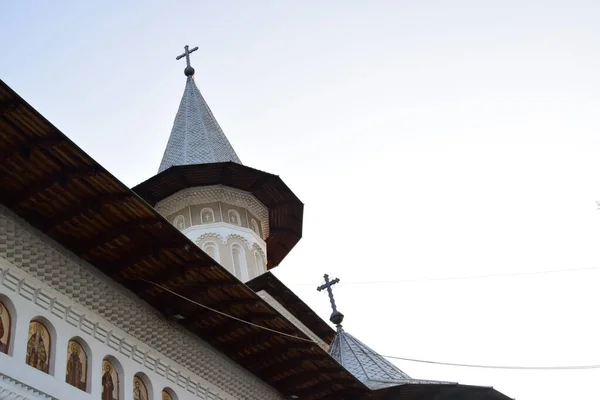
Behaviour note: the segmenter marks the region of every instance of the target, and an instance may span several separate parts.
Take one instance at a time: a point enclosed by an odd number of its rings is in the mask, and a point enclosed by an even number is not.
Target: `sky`
[[[594,201],[600,200],[600,3],[596,1],[465,1],[290,1],[184,1],[20,2],[0,0],[1,78],[92,157],[130,187],[156,174],[185,85],[184,60],[174,60],[186,44],[200,47],[192,56],[198,86],[244,164],[279,175],[305,204],[303,239],[273,272],[327,321],[330,311],[326,294],[315,291],[325,272],[341,280],[334,290],[339,310],[345,314],[344,328],[383,355],[456,363],[520,366],[599,365],[600,359],[598,308],[600,301],[600,214]],[[545,371],[480,369],[396,361],[396,365],[413,377],[491,386],[517,400],[587,398],[596,396],[600,369]]]

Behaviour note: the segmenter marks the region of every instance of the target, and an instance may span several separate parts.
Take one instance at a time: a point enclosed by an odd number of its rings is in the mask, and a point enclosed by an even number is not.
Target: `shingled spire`
[[[175,165],[205,164],[230,161],[241,164],[241,162],[196,85],[193,77],[194,71],[189,62],[189,55],[198,48],[190,49],[185,45],[185,53],[176,58],[186,58],[186,67],[184,72],[187,77],[185,89],[159,169],[159,173]]]
[[[329,354],[340,364],[359,380],[372,390],[382,389],[387,387],[408,384],[428,384],[433,383],[438,384],[442,382],[413,379],[389,361],[350,334],[344,330],[341,324],[344,318],[343,314],[338,311],[332,291],[332,286],[340,282],[338,278],[331,280],[327,274],[324,275],[325,283],[317,288],[318,291],[327,290],[332,308],[333,312],[329,320],[337,326],[337,333],[332,342],[328,350]]]

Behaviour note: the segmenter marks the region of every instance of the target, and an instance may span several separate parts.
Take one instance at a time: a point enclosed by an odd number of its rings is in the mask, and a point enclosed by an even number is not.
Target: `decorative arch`
[[[179,215],[175,217],[173,225],[178,229],[181,230],[185,229],[185,219],[183,215]]]
[[[201,210],[200,214],[201,218],[201,224],[208,224],[216,222],[214,211],[211,207],[206,207]]]
[[[227,238],[225,238],[219,234],[214,232],[208,232],[203,234],[196,240],[196,244],[201,248],[201,244],[204,239],[211,238],[215,240],[220,242],[225,245],[227,241]]]
[[[220,257],[218,244],[212,241],[208,241],[202,245],[202,250],[214,259],[215,261],[220,262]]]
[[[258,276],[262,274],[265,270],[266,265],[264,261],[264,259],[262,255],[258,250],[254,250],[255,270],[255,276]]]
[[[16,312],[14,305],[8,297],[4,295],[0,295],[0,352],[10,355],[12,354],[12,339],[14,335]]]
[[[231,248],[233,272],[236,277],[244,282],[248,280],[248,271],[246,263],[246,254],[244,249],[239,243],[235,243],[231,245]]]
[[[234,225],[241,226],[241,219],[240,214],[235,210],[232,209],[228,210],[228,222]]]
[[[102,375],[101,384],[102,388],[101,393],[101,400],[120,400],[124,398],[123,386],[121,382],[121,378],[124,374],[121,364],[112,356],[108,356],[103,359],[102,368]]]
[[[89,356],[91,353],[89,346],[79,337],[74,337],[69,340],[67,348],[66,382],[71,385],[83,391],[90,392],[90,383],[91,372],[89,368],[90,362]]]
[[[175,393],[171,388],[167,387],[164,387],[161,393],[161,399],[159,400],[178,400],[178,398]]]
[[[248,249],[251,249],[252,245],[246,238],[238,234],[234,233],[227,235],[225,242],[226,243],[232,242],[232,239],[236,239],[245,244]]]
[[[26,364],[48,374],[54,374],[54,366],[53,364],[55,351],[54,347],[56,340],[56,332],[54,328],[47,319],[40,317],[36,317],[30,320],[27,338],[26,355]]]
[[[256,220],[255,219],[251,219],[251,225],[250,223],[251,228],[258,236],[262,238],[258,224]]]
[[[148,400],[152,398],[151,385],[150,381],[146,375],[140,372],[133,377],[133,400]]]

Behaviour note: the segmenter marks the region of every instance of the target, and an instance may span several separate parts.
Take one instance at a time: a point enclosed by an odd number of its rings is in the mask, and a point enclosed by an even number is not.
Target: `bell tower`
[[[303,204],[278,176],[244,166],[217,121],[194,81],[195,71],[190,62],[190,54],[198,50],[185,45],[185,52],[175,59],[186,59],[185,75],[186,82],[183,94],[157,175],[132,189],[151,204],[170,222],[217,262],[243,282],[250,280],[278,265],[301,237],[302,229]]]

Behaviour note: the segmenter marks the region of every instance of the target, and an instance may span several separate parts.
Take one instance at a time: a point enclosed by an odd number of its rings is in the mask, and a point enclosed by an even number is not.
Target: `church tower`
[[[190,54],[198,49],[185,46],[185,52],[176,59],[186,58],[186,65],[184,72],[186,79],[185,88],[173,126],[157,175],[133,189],[184,234],[221,265],[243,282],[247,282],[279,264],[301,237],[302,227],[303,205],[279,177],[244,166],[217,121],[195,83],[194,70],[190,64]]]

